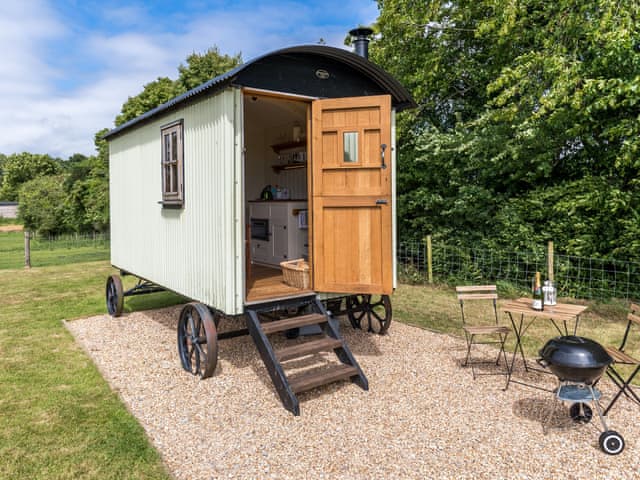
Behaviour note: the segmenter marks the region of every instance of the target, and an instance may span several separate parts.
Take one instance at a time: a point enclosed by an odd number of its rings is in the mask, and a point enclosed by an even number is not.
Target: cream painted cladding
[[[242,169],[242,96],[239,89],[229,88],[215,95],[171,112],[161,118],[113,138],[110,145],[111,264],[121,269],[229,314],[243,313],[244,287],[244,249],[242,235],[243,216]],[[161,158],[160,126],[180,119],[184,121],[184,206],[180,209],[163,208],[159,203],[162,199],[160,162]]]

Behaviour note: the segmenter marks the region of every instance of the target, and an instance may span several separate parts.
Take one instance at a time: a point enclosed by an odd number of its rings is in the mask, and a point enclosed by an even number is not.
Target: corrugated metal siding
[[[235,124],[241,96],[237,89],[227,89],[216,95],[159,118],[151,123],[115,138],[110,143],[111,253],[111,264],[176,292],[229,314],[240,314],[242,307],[242,282],[241,268],[242,236],[239,200],[240,144],[241,126]],[[184,122],[184,209],[169,209],[161,207],[160,126],[181,118]]]

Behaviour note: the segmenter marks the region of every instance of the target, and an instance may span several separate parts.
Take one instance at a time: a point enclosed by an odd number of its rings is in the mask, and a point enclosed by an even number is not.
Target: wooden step
[[[291,388],[294,393],[297,393],[312,389],[319,386],[345,379],[347,379],[358,374],[358,370],[354,367],[349,365],[341,364],[330,369],[315,371],[300,375],[288,380]]]
[[[265,334],[269,334],[288,330],[293,328],[297,328],[309,325],[318,324],[327,322],[327,318],[320,314],[316,313],[269,322],[261,323],[261,327]]]
[[[297,344],[283,348],[277,351],[276,354],[277,359],[281,362],[295,358],[298,358],[307,355],[324,351],[327,352],[342,346],[342,341],[340,340],[329,337],[325,337],[320,339]]]

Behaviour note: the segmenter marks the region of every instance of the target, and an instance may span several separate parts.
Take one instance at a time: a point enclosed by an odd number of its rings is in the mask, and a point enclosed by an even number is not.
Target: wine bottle
[[[533,298],[532,307],[534,310],[541,311],[544,309],[543,293],[541,285],[540,272],[536,272],[534,285],[533,292]]]

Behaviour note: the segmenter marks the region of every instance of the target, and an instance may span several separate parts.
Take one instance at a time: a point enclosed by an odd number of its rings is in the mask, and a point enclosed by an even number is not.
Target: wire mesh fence
[[[431,249],[431,265],[428,261],[429,254],[426,242],[408,242],[400,244],[397,253],[399,281],[414,283],[425,283],[429,281],[429,270],[435,283],[470,283],[503,282],[511,284],[519,288],[526,289],[531,288],[531,280],[537,270],[548,276],[549,254],[542,248],[537,252],[509,252],[477,248],[465,248],[434,243]],[[640,299],[640,262],[578,257],[552,253],[553,277],[560,296],[589,299],[606,299],[611,298]]]
[[[434,242],[428,252],[427,241],[419,242],[401,242],[397,249],[398,273],[401,282],[416,283],[428,283],[430,271],[432,281],[438,283],[471,283],[504,282],[522,289],[530,288],[532,278],[537,270],[548,276],[549,254],[543,247],[536,252],[506,252],[493,249],[465,248]],[[553,257],[554,280],[560,296],[590,299],[618,298],[640,300],[640,261],[628,261],[570,256],[556,253]],[[31,250],[31,265],[35,267],[104,260],[109,260],[110,243],[109,234],[72,234],[52,237],[33,235],[30,242]],[[24,232],[11,232],[0,235],[0,269],[22,268],[25,264]]]
[[[30,252],[31,266],[37,267],[103,260],[109,259],[109,251],[110,245],[109,234],[71,234],[55,236],[43,236],[31,234],[30,245]],[[0,269],[13,269],[25,267],[25,234],[21,232],[12,232],[0,235]]]

